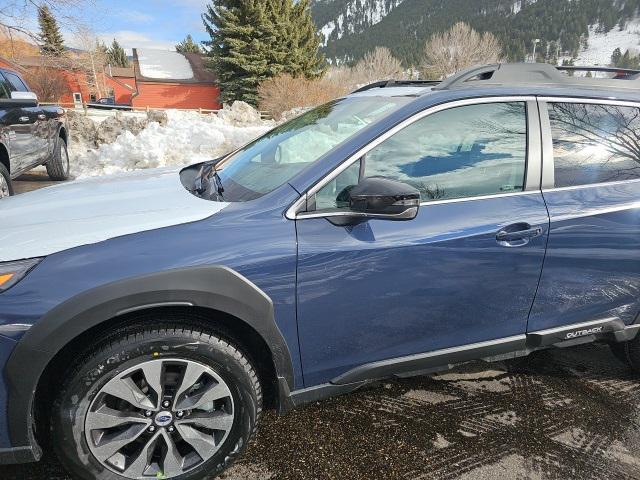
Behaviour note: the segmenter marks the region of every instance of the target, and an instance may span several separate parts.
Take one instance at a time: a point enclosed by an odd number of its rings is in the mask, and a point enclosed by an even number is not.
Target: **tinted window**
[[[13,91],[28,91],[28,89],[24,83],[20,78],[20,77],[12,73],[8,72],[4,72],[4,75],[10,84]]]
[[[0,99],[3,99],[10,98],[10,92],[8,82],[7,83],[1,75],[0,76]]]
[[[553,142],[555,170],[555,187],[564,187],[640,178],[640,109],[635,107],[566,103],[550,103],[549,108]]]
[[[452,108],[426,117],[412,124],[391,137],[369,152],[362,160],[364,168],[353,167],[344,172],[316,195],[317,209],[343,207],[339,195],[344,184],[349,184],[357,170],[363,176],[382,176],[407,183],[420,190],[423,201],[479,196],[522,191],[524,187],[527,143],[526,116],[526,105],[521,102],[508,103],[493,103]]]

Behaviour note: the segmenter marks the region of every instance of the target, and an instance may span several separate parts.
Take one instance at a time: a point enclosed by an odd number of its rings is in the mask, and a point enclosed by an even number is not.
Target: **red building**
[[[113,67],[109,65],[105,68],[106,78],[110,88],[113,90],[112,95],[117,103],[131,105],[133,97],[136,95],[136,84],[134,71],[133,67]]]
[[[198,54],[183,54],[169,51],[133,49],[133,59],[132,66],[128,68],[113,67],[108,65],[100,68],[97,81],[89,85],[87,72],[75,67],[72,62],[64,59],[49,59],[41,56],[25,57],[15,61],[9,61],[0,57],[0,67],[16,70],[23,74],[42,68],[52,68],[61,72],[68,88],[56,101],[62,104],[74,104],[78,105],[96,100],[98,96],[115,98],[116,103],[131,105],[141,108],[220,109],[219,96],[220,92],[215,75],[204,67],[203,57]]]
[[[133,99],[133,106],[138,107],[165,108],[194,109],[200,108],[213,110],[221,108],[219,97],[220,91],[216,83],[216,76],[210,71],[205,68],[202,55],[196,54],[184,54],[166,51],[133,49],[133,64],[137,93]]]

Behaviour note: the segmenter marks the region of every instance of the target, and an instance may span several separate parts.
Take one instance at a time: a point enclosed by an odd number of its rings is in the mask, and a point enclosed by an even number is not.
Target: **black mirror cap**
[[[366,214],[386,216],[397,216],[403,219],[410,219],[416,216],[421,197],[417,189],[405,183],[383,177],[367,177],[362,180],[348,192],[350,207],[352,211]],[[413,211],[413,215],[404,215]]]

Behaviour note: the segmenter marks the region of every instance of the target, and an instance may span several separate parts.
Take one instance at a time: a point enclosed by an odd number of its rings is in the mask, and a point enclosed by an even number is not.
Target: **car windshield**
[[[235,202],[252,200],[272,191],[287,182],[300,171],[343,142],[352,137],[359,131],[409,101],[409,97],[371,97],[350,97],[330,102],[281,125],[209,168],[201,167],[199,174],[195,177],[196,193],[205,198]]]

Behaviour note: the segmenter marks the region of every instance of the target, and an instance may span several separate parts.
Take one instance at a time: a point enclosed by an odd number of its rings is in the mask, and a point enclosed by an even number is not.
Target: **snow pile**
[[[261,116],[259,112],[246,102],[240,101],[236,101],[231,106],[225,105],[223,109],[219,111],[217,117],[224,122],[233,126],[243,127],[257,125],[261,124]]]
[[[75,145],[79,144],[84,145],[93,145],[95,141],[97,128],[96,123],[90,118],[80,113],[73,110],[67,110],[67,124],[70,134],[71,145]]]
[[[589,26],[588,48],[580,52],[575,62],[575,65],[601,65],[606,66],[610,64],[613,51],[619,47],[623,55],[628,49],[636,53],[640,50],[640,19],[635,19],[628,22],[622,31],[618,27],[614,27],[611,31],[604,33],[597,31],[598,25]]]
[[[230,107],[226,106],[219,114],[204,115],[194,112],[167,111],[167,121],[165,125],[152,121],[136,135],[130,131],[125,129],[112,143],[102,144],[97,148],[87,143],[71,143],[71,174],[76,177],[96,176],[149,168],[186,165],[212,159],[242,146],[275,126],[275,122],[261,120],[258,112],[244,102],[236,102]]]
[[[117,112],[116,116],[107,118],[98,124],[96,131],[95,143],[97,147],[99,145],[113,143],[121,133],[128,131],[135,135],[139,134],[143,130],[145,129],[149,122],[148,119],[122,115],[122,112]]]
[[[148,49],[136,49],[141,75],[148,78],[159,79],[189,79],[193,78],[193,72],[190,64],[186,57],[178,52]]]

